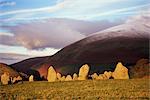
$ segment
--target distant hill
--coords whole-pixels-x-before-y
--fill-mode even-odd
[[[13,77],[19,76],[19,73],[10,67],[6,64],[2,63],[0,63],[0,77],[4,72],[8,72],[12,78]]]
[[[33,58],[29,59],[10,65],[14,68],[18,70],[23,72],[28,73],[28,70],[33,70],[37,71],[40,75],[46,77],[47,73],[47,68],[51,65],[53,65],[57,72],[59,72],[63,74],[72,74],[75,72],[77,73],[82,64],[88,63],[91,66],[90,73],[96,72],[101,73],[105,71],[103,70],[109,70],[113,71],[117,62],[120,61],[126,66],[135,65],[138,60],[142,58],[149,58],[149,50],[150,30],[150,22],[149,24],[150,19],[145,18],[144,21],[139,20],[139,21],[125,23],[125,24],[110,28],[106,30],[95,33],[88,37],[70,45],[62,49],[58,52],[52,56]]]

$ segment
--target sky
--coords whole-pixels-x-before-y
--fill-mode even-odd
[[[64,47],[68,45],[84,38],[92,34],[123,23],[128,19],[133,16],[143,13],[145,11],[150,9],[150,0],[0,0],[0,53],[1,59],[0,57],[0,62],[11,63],[30,57],[45,56],[52,55]],[[12,59],[8,59],[6,56],[11,55]],[[18,55],[23,55],[23,57],[19,58]],[[1,58],[5,53],[6,57]],[[15,57],[17,54],[17,58]]]

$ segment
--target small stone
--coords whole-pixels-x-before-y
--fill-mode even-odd
[[[71,75],[67,75],[67,76],[65,80],[66,81],[72,81],[72,79]]]
[[[34,80],[34,76],[32,74],[29,78],[29,82],[33,82]]]
[[[73,76],[73,80],[78,80],[78,77],[76,73],[74,73]]]

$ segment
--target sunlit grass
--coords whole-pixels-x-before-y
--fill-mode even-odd
[[[94,81],[90,80],[84,81],[77,81],[63,82],[59,82],[49,83],[46,81],[27,82],[23,82],[23,84],[18,84],[3,86],[1,84],[0,89],[0,100],[11,99],[9,100],[16,99],[20,100],[32,99],[53,99],[51,98],[58,100],[69,100],[76,99],[74,100],[81,99],[88,99],[92,100],[103,99],[115,99],[113,100],[120,99],[145,99],[149,100],[150,98],[149,91],[150,93],[149,80],[147,79],[131,79],[129,80],[108,80]]]

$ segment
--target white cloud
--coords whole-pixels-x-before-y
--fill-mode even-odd
[[[0,1],[0,7],[5,6],[12,6],[16,5],[16,2],[6,1]]]
[[[38,8],[32,9],[25,9],[10,11],[2,13],[0,13],[0,16],[11,15],[12,14],[16,14],[29,13],[43,12],[47,12],[48,13],[56,11],[64,7],[65,4],[67,4],[68,0],[65,0],[65,1],[57,4],[53,6],[47,7]]]
[[[49,13],[54,12],[58,10],[66,10],[66,14],[68,10],[74,12],[74,11],[78,11],[82,13],[82,11],[86,11],[84,10],[89,11],[89,10],[91,11],[93,9],[98,8],[102,6],[104,6],[108,4],[118,2],[123,0],[108,0],[110,1],[106,0],[94,0],[94,2],[91,0],[57,0],[56,5],[52,6],[39,8],[29,9],[24,9],[11,11],[0,13],[0,16],[10,15],[13,14],[24,14],[31,13],[33,14],[41,12],[43,13],[44,12]]]
[[[103,12],[94,14],[92,14],[89,16],[90,15],[84,16],[79,15],[75,16],[77,15],[73,16],[76,18],[77,17],[81,19],[85,19],[83,20],[87,19],[91,19],[97,17],[106,16],[116,14],[122,13],[122,14],[130,12],[130,14],[132,10],[133,11],[144,7],[149,7],[150,6],[150,2],[149,4],[142,5],[130,7],[117,9],[108,11],[106,12],[107,11]],[[65,17],[71,17],[67,15],[67,16],[64,15],[64,17]],[[142,9],[142,11],[143,11],[143,10]],[[133,13],[134,12],[132,12],[132,13]]]
[[[0,53],[9,53],[16,54],[27,55],[31,57],[42,56],[49,56],[54,54],[61,49],[47,48],[39,50],[30,50],[22,46],[13,46],[1,45],[0,43]]]
[[[54,18],[56,19],[41,20],[43,21],[34,22],[26,24],[20,24],[16,26],[4,27],[10,30],[14,35],[13,38],[9,36],[2,36],[1,39],[1,44],[8,45],[20,45],[25,47],[29,49],[39,49],[48,47],[57,48],[62,48],[72,43],[84,38],[88,35],[105,29],[119,24],[122,22],[110,22],[106,20],[104,20],[96,22],[83,21],[79,20],[67,19],[58,19]]]
[[[0,36],[4,35],[3,36],[5,35],[6,36],[15,36],[11,33],[7,32],[0,32]]]

